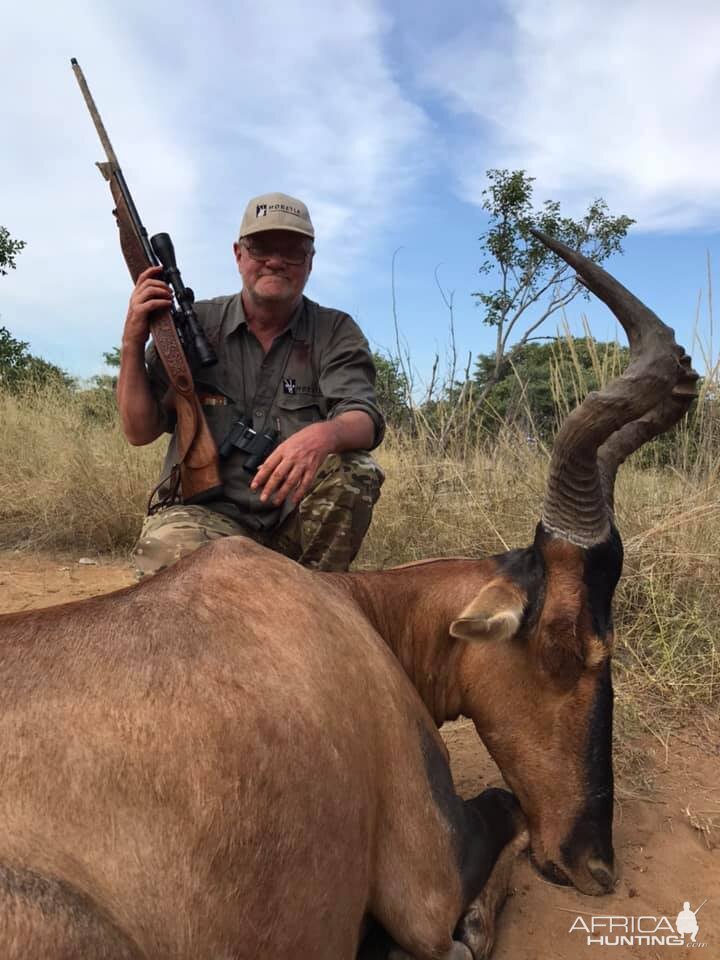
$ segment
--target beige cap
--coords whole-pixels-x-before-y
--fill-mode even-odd
[[[258,232],[276,229],[292,231],[314,238],[314,230],[307,207],[302,201],[282,193],[269,193],[252,198],[247,206],[242,221],[239,234],[241,238]]]

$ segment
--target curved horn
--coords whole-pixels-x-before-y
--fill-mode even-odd
[[[697,394],[697,383],[699,376],[691,366],[691,358],[685,354],[680,358],[680,363],[683,368],[677,383],[671,394],[637,420],[629,423],[611,435],[598,451],[598,460],[604,497],[612,515],[614,509],[614,482],[618,468],[629,456],[645,443],[670,429],[686,414]]]
[[[682,416],[695,394],[694,386],[697,376],[683,350],[675,341],[674,332],[647,307],[608,273],[581,254],[534,228],[532,234],[575,269],[584,285],[606,303],[625,329],[629,341],[631,361],[625,372],[600,391],[591,393],[563,422],[554,444],[542,520],[545,530],[586,548],[607,538],[612,515],[612,486],[617,468],[627,455],[652,437],[664,431]]]

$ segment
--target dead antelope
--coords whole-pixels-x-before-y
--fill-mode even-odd
[[[622,568],[622,541],[614,524],[613,491],[617,467],[642,444],[670,428],[685,414],[696,394],[697,375],[671,329],[604,270],[562,244],[538,232],[537,236],[575,269],[585,285],[609,306],[626,330],[632,359],[625,373],[598,392],[592,393],[565,419],[554,445],[543,512],[532,546],[487,559],[426,561],[376,573],[322,575],[368,618],[396,654],[437,724],[466,715],[473,723],[529,819],[532,861],[548,879],[572,884],[587,895],[611,891],[615,878],[612,838],[613,784],[611,753],[613,696],[610,665],[613,641],[611,602]]]
[[[284,557],[238,537],[220,541],[149,581],[108,596],[0,618],[0,956],[5,960],[102,960],[274,960],[281,957],[354,960],[367,917],[373,916],[403,949],[422,960],[467,960],[485,955],[491,944],[493,915],[502,903],[512,858],[527,841],[518,804],[506,791],[488,791],[466,804],[455,795],[444,747],[432,719],[391,651],[343,592]],[[470,906],[473,923],[463,937],[473,950],[452,938],[459,918]],[[485,882],[505,846],[490,883]]]
[[[677,421],[692,400],[696,376],[668,328],[603,271],[556,242],[543,238],[617,314],[630,338],[632,361],[625,375],[589,398],[565,421],[553,453],[545,507],[532,547],[489,559],[431,561],[374,574],[314,574],[240,537],[214,542],[151,580],[104,597],[0,618],[0,949],[3,959],[81,957],[93,960],[303,957],[338,960],[354,958],[366,916],[376,918],[402,948],[421,958],[485,956],[520,824],[508,795],[491,794],[465,805],[456,798],[436,725],[461,714],[471,717],[529,818],[532,855],[545,874],[592,894],[607,891],[613,884],[610,651],[612,642],[611,599],[621,568],[621,544],[611,519],[615,469],[630,452]],[[482,887],[503,845],[510,840],[488,885]]]

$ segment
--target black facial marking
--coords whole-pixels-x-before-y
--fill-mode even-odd
[[[568,838],[561,848],[562,856],[570,865],[576,865],[581,857],[598,857],[611,866],[613,861],[612,828],[614,785],[612,763],[612,733],[613,693],[610,664],[608,660],[599,679],[589,719],[585,752],[585,780],[587,789],[586,802]]]
[[[495,788],[486,790],[472,800],[465,801],[456,794],[449,767],[444,754],[427,729],[420,724],[419,730],[421,746],[427,777],[434,800],[451,830],[456,863],[461,877],[464,903],[468,903],[480,893],[502,849],[517,834],[520,808],[514,796],[507,791]]]
[[[586,747],[586,766],[587,780],[593,805],[592,812],[599,817],[611,820],[613,808],[612,726],[614,698],[610,662],[604,664],[601,676],[598,680],[594,701],[589,720],[588,739]]]
[[[604,639],[612,628],[612,598],[622,571],[623,557],[622,543],[617,529],[612,525],[609,539],[591,548],[586,551],[583,577],[587,590],[587,596],[591,614],[593,630],[600,639]]]

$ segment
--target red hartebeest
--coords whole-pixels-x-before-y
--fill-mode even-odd
[[[610,669],[613,635],[611,600],[622,568],[622,544],[614,522],[613,489],[618,467],[632,452],[679,421],[695,397],[698,376],[670,328],[604,270],[562,244],[535,230],[537,236],[575,269],[583,283],[612,309],[628,335],[631,361],[623,375],[588,397],[565,419],[554,445],[543,512],[532,546],[483,560],[429,560],[377,573],[325,575],[349,596],[393,649],[438,725],[461,714],[472,718],[479,733],[529,818],[532,861],[549,880],[573,884],[588,895],[611,891],[615,877],[612,837],[613,789],[611,750],[613,696]]]
[[[230,538],[139,585],[107,596],[0,618],[0,953],[3,960],[198,960],[274,960],[279,957],[354,960],[367,917],[374,917],[406,951],[421,959],[470,960],[472,954],[452,936],[460,916],[470,905],[488,923],[464,937],[478,957],[491,945],[493,914],[502,901],[510,864],[524,825],[516,800],[506,791],[488,791],[466,804],[455,795],[443,743],[420,698],[391,652],[345,595],[299,565],[243,538]],[[484,885],[504,846],[497,875]]]
[[[532,857],[546,875],[594,894],[613,885],[610,655],[612,642],[611,600],[623,556],[611,509],[616,468],[630,452],[677,421],[693,399],[697,377],[669,329],[602,270],[558,243],[542,237],[615,312],[628,333],[633,360],[623,376],[587,399],[564,423],[554,447],[544,511],[532,547],[489,559],[429,561],[375,574],[314,574],[240,537],[216,542],[149,581],[102,598],[0,618],[0,949],[3,958],[188,958],[354,957],[366,917],[374,917],[404,949],[421,958],[485,956],[520,821],[508,795],[496,792],[464,805],[455,795],[436,725],[461,713],[471,717],[528,817]],[[497,882],[482,887],[503,845]]]
[[[612,840],[613,788],[611,753],[613,696],[610,670],[613,636],[611,601],[622,568],[622,544],[614,522],[613,488],[617,469],[632,452],[679,421],[695,397],[698,376],[670,328],[604,270],[561,243],[535,230],[537,236],[575,269],[583,283],[612,309],[628,335],[631,361],[625,373],[598,392],[592,393],[565,419],[553,448],[543,513],[532,546],[483,560],[429,560],[377,573],[325,575],[349,596],[393,649],[438,725],[461,714],[470,717],[529,819],[532,861],[549,880],[573,884],[585,894],[609,892],[616,881]]]

